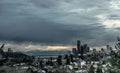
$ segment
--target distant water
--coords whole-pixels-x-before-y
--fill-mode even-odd
[[[63,51],[42,51],[34,50],[36,51],[31,51],[25,52],[25,54],[33,56],[38,56],[42,58],[43,58],[47,57],[45,58],[50,57],[57,57],[59,55],[64,55],[69,54],[69,51],[64,50],[66,51],[62,50]]]

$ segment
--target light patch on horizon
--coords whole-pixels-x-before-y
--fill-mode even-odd
[[[70,46],[48,46],[48,48],[47,46],[48,50],[66,50],[64,49],[68,50],[71,50],[72,47]]]
[[[26,43],[16,44],[18,43],[12,43],[10,42],[5,44],[4,51],[7,51],[8,48],[10,48],[14,51],[23,51],[36,50],[47,50],[45,51],[50,50],[72,50],[73,47],[74,47],[76,46],[71,46],[65,45],[66,46],[56,45],[52,45],[54,46],[48,45],[42,45],[38,44]],[[1,41],[0,43],[0,47],[2,45]]]
[[[37,45],[29,44],[23,47],[27,50],[30,49],[37,49],[35,50],[45,49],[47,47],[39,45]]]

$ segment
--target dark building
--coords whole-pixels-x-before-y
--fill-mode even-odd
[[[87,44],[81,45],[81,41],[79,40],[77,40],[77,48],[73,48],[72,51],[72,52],[75,56],[76,53],[76,55],[81,54],[79,55],[88,54],[86,53],[90,51],[90,46],[89,48]]]
[[[76,48],[72,48],[72,53],[75,54],[77,53],[77,49]]]
[[[93,48],[93,52],[96,52],[96,50],[97,49]]]
[[[90,52],[90,47],[87,47],[87,52]]]
[[[111,47],[108,45],[106,45],[106,48],[109,49]]]
[[[77,47],[78,53],[81,53],[81,44],[80,40],[77,40]]]
[[[72,48],[72,53],[73,53],[76,58],[78,53],[78,52],[76,48]]]
[[[11,48],[8,48],[8,52],[13,52]]]
[[[87,44],[84,44],[83,49],[83,53],[86,54],[87,52],[87,48],[88,48]]]
[[[84,53],[84,46],[81,46],[81,50],[80,54],[83,55]]]

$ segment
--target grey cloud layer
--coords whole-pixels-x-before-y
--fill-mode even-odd
[[[77,40],[78,39],[84,40],[87,43],[93,46],[97,45],[101,45],[101,46],[114,42],[114,38],[119,35],[119,31],[115,29],[108,29],[100,22],[98,18],[96,18],[97,15],[106,14],[108,14],[108,19],[115,19],[113,20],[119,19],[118,13],[112,11],[114,10],[110,9],[109,1],[107,0],[93,0],[88,2],[88,0],[43,0],[3,0],[1,1],[0,2],[0,40],[7,40],[19,42],[30,41],[37,42],[45,44],[58,44],[62,45],[69,44],[73,44],[72,42]],[[120,12],[119,10],[116,11],[118,11]]]

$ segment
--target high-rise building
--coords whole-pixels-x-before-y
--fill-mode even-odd
[[[90,52],[90,47],[87,47],[87,52]]]
[[[78,53],[81,53],[81,44],[80,40],[77,40],[77,47]]]
[[[80,54],[83,55],[84,53],[84,46],[81,45],[81,50]]]
[[[83,47],[83,53],[86,54],[87,52],[87,47],[88,49],[87,44],[84,44]]]
[[[72,48],[72,53],[75,54],[77,53],[77,49],[76,48]]]
[[[72,48],[72,53],[73,53],[76,58],[78,53],[78,52],[76,48]]]

